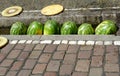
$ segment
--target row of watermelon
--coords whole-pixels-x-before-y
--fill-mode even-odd
[[[87,23],[85,23],[81,24],[78,28],[75,22],[71,21],[64,22],[62,26],[60,27],[59,23],[57,21],[53,20],[49,20],[44,23],[46,24],[42,24],[42,23],[37,21],[33,21],[28,27],[23,23],[21,22],[17,22],[13,23],[10,29],[10,34],[13,35],[26,35],[24,34],[31,35],[53,35],[57,34],[66,35],[74,34],[83,35],[89,35],[91,34],[102,35],[115,34],[117,31],[117,27],[114,21],[110,20],[105,20],[102,22],[94,29],[91,24]]]

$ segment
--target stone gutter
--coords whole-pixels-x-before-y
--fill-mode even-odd
[[[17,5],[18,5],[22,6],[24,10],[23,11],[21,14],[13,17],[4,17],[0,15],[0,34],[2,34],[1,32],[5,30],[9,31],[9,29],[14,22],[19,21],[23,22],[28,26],[30,22],[34,21],[35,20],[39,21],[43,23],[49,19],[54,19],[58,21],[61,25],[64,22],[69,20],[74,21],[78,24],[80,24],[84,22],[88,22],[94,25],[95,28],[102,20],[110,19],[116,21],[118,27],[120,27],[119,25],[120,19],[120,11],[119,0],[114,0],[114,2],[110,0],[78,0],[70,0],[72,1],[66,0],[56,0],[50,1],[48,0],[44,1],[34,0],[30,1],[28,0],[24,1],[12,0],[14,1],[8,0],[4,0],[6,1],[0,1],[3,5],[0,5],[0,12],[2,12],[2,10],[10,6]],[[53,16],[45,16],[40,13],[40,10],[44,7],[51,4],[59,4],[63,5],[65,9],[64,10],[63,12],[57,15]],[[118,31],[117,34],[118,36],[120,33],[120,31]]]
[[[120,40],[120,36],[110,35],[31,35],[33,36],[27,35],[0,35],[3,36],[9,39],[10,40],[77,40],[75,41],[80,40],[88,40],[101,41],[115,41],[115,40],[119,41]]]

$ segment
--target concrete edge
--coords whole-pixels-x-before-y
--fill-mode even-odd
[[[10,40],[86,40],[99,41],[119,41],[120,40],[120,36],[110,35],[31,35],[33,36],[25,35],[0,35],[1,36],[8,38]]]
[[[93,8],[87,9],[83,8],[85,9],[81,8],[82,9],[78,8],[80,9],[69,9],[65,10],[61,13],[57,15],[53,16],[45,16],[40,13],[40,10],[31,10],[27,11],[27,10],[24,11],[19,15],[12,17],[4,17],[0,15],[0,27],[10,27],[14,22],[19,21],[23,22],[28,26],[29,23],[35,20],[39,21],[43,23],[47,20],[50,19],[54,19],[58,21],[60,23],[62,23],[66,21],[71,20],[77,22],[77,24],[80,24],[84,22],[90,22],[92,24],[97,24],[101,22],[101,20],[107,19],[111,19],[115,21],[116,21],[116,17],[117,9],[118,8],[114,9],[111,8],[111,10],[109,9],[106,10],[101,8],[95,8],[97,9]]]

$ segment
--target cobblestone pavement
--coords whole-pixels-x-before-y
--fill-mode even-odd
[[[39,41],[25,40],[18,40],[20,41],[15,40],[11,40],[6,46],[1,49],[0,50],[0,76],[120,76],[120,54],[120,50],[119,41],[117,42],[108,41],[104,42],[100,41],[95,42],[93,41],[90,42],[86,41],[70,41],[64,40],[60,41],[60,40],[53,41],[49,40],[45,40],[40,42]]]

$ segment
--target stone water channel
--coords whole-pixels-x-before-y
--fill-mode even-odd
[[[1,5],[0,6],[0,12],[6,8],[11,6],[16,5],[22,6],[24,10],[23,11],[20,15],[12,17],[2,17],[0,14],[0,34],[9,34],[10,27],[13,23],[17,21],[21,21],[25,23],[27,25],[29,25],[29,23],[35,20],[39,21],[43,23],[47,20],[50,19],[54,19],[58,21],[58,22],[62,24],[64,22],[69,20],[74,21],[78,24],[80,24],[84,22],[88,22],[92,24],[95,28],[102,20],[104,20],[108,19],[116,21],[118,27],[120,27],[119,25],[120,19],[120,1],[118,0],[51,0],[53,1],[49,0],[27,0],[23,1],[15,0],[3,0],[5,1],[0,1]],[[44,7],[51,4],[60,4],[64,6],[64,11],[58,15],[52,16],[45,16],[40,13],[40,10]],[[117,35],[120,35],[120,31],[118,29]]]

